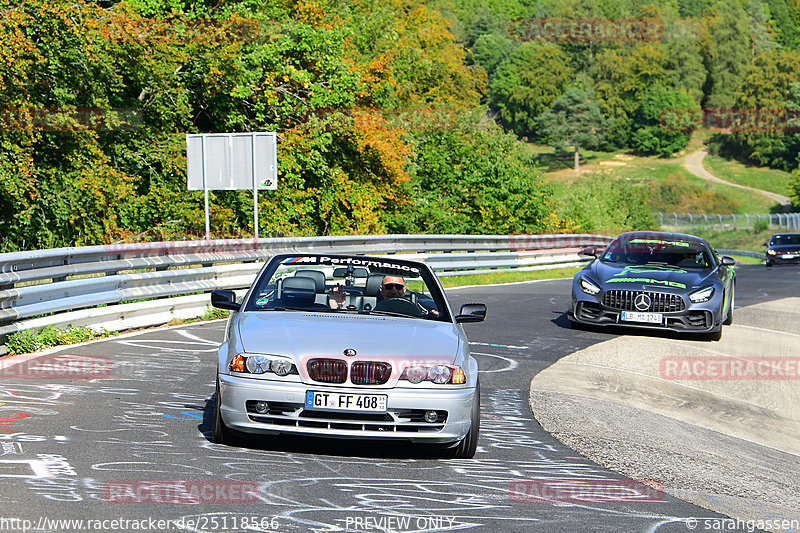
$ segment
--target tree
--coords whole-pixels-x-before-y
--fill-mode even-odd
[[[796,124],[788,124],[786,110],[800,103],[796,98],[797,85],[800,81],[800,53],[792,50],[776,49],[757,56],[754,65],[749,68],[742,85],[736,95],[735,107],[741,114],[744,123],[733,125],[732,143],[743,152],[744,157],[760,164],[790,170],[796,165],[796,145],[793,151],[792,146],[793,135],[787,135],[787,129],[796,128]]]
[[[569,65],[569,58],[559,47],[553,44],[532,43],[528,42],[515,49],[507,59],[500,64],[490,85],[489,99],[491,106],[499,111],[501,122],[520,136],[537,134],[536,127],[536,118],[550,107],[555,100],[563,93],[571,79],[573,73]]]
[[[684,91],[670,88],[659,85],[655,85],[647,90],[641,103],[635,115],[635,124],[640,127],[632,134],[632,145],[638,152],[648,155],[657,155],[665,157],[687,146],[696,125],[691,119],[699,109],[698,104]]]
[[[580,147],[589,149],[596,148],[602,143],[608,123],[602,116],[599,104],[593,100],[593,96],[590,90],[571,87],[560,97],[553,104],[551,108],[541,115],[537,121],[540,127],[542,135],[556,148],[572,147],[574,151],[574,171],[579,172]]]
[[[613,126],[607,135],[607,144],[616,147],[629,147],[631,133],[635,128],[633,117],[640,104],[644,93],[650,86],[664,82],[666,74],[664,65],[668,59],[663,43],[641,43],[621,50],[608,49],[599,54],[591,70],[596,95],[604,116],[613,119]]]
[[[472,48],[472,57],[475,63],[483,67],[486,71],[489,78],[493,77],[498,65],[509,56],[514,49],[515,45],[510,39],[504,36],[493,33],[484,34],[477,38]]]
[[[701,20],[706,32],[704,43],[704,60],[708,74],[706,85],[704,90],[705,96],[704,107],[714,109],[730,109],[734,103],[734,95],[741,85],[747,69],[752,64],[754,43],[751,38],[750,18],[737,0],[719,0]]]

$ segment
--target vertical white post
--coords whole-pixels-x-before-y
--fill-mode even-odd
[[[256,162],[257,164],[256,147],[256,134],[253,132],[251,139],[252,163],[252,178],[253,190],[254,212],[254,235],[255,239],[259,239],[259,228],[258,205],[258,179]]]
[[[209,193],[207,183],[206,145],[206,137],[204,134],[201,138],[202,166],[203,185],[204,193],[205,221],[205,239],[210,241],[210,226],[209,203]]]

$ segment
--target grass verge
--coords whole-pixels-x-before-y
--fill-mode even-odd
[[[526,271],[499,271],[495,273],[485,274],[450,276],[440,276],[439,279],[444,288],[448,288],[472,285],[485,285],[537,280],[559,278],[568,278],[573,276],[581,267],[565,267],[544,270]]]
[[[703,165],[712,174],[727,181],[783,195],[789,195],[788,189],[791,179],[791,173],[780,170],[746,165],[737,161],[727,160],[719,156],[709,154],[704,158]]]

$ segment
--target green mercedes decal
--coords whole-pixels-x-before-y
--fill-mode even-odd
[[[675,267],[667,266],[647,265],[645,266],[627,266],[620,272],[614,275],[614,277],[632,274],[657,273],[675,273],[684,274],[689,272],[685,270]]]
[[[634,278],[627,277],[623,278],[612,278],[607,280],[606,283],[641,283],[662,285],[679,288],[685,289],[686,285],[681,283],[665,280],[659,280],[648,278]]]
[[[634,239],[630,241],[630,243],[643,244],[652,244],[671,245],[684,247],[688,247],[691,245],[687,242],[675,241],[669,241],[653,239]]]

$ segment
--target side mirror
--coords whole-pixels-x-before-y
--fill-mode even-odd
[[[595,246],[589,246],[579,251],[579,255],[589,256],[597,258],[597,247]]]
[[[766,247],[767,245],[768,247],[768,243],[764,242],[766,243],[761,244]]]
[[[480,322],[484,320],[486,316],[487,308],[485,304],[479,303],[468,303],[461,306],[459,314],[455,317],[456,323],[463,323]]]
[[[727,256],[722,256],[721,261],[722,261],[722,265],[727,266],[732,266],[736,264],[736,262],[734,258]]]
[[[236,296],[234,291],[230,290],[213,290],[211,294],[211,305],[216,308],[237,311],[241,309],[241,304],[236,302]]]

